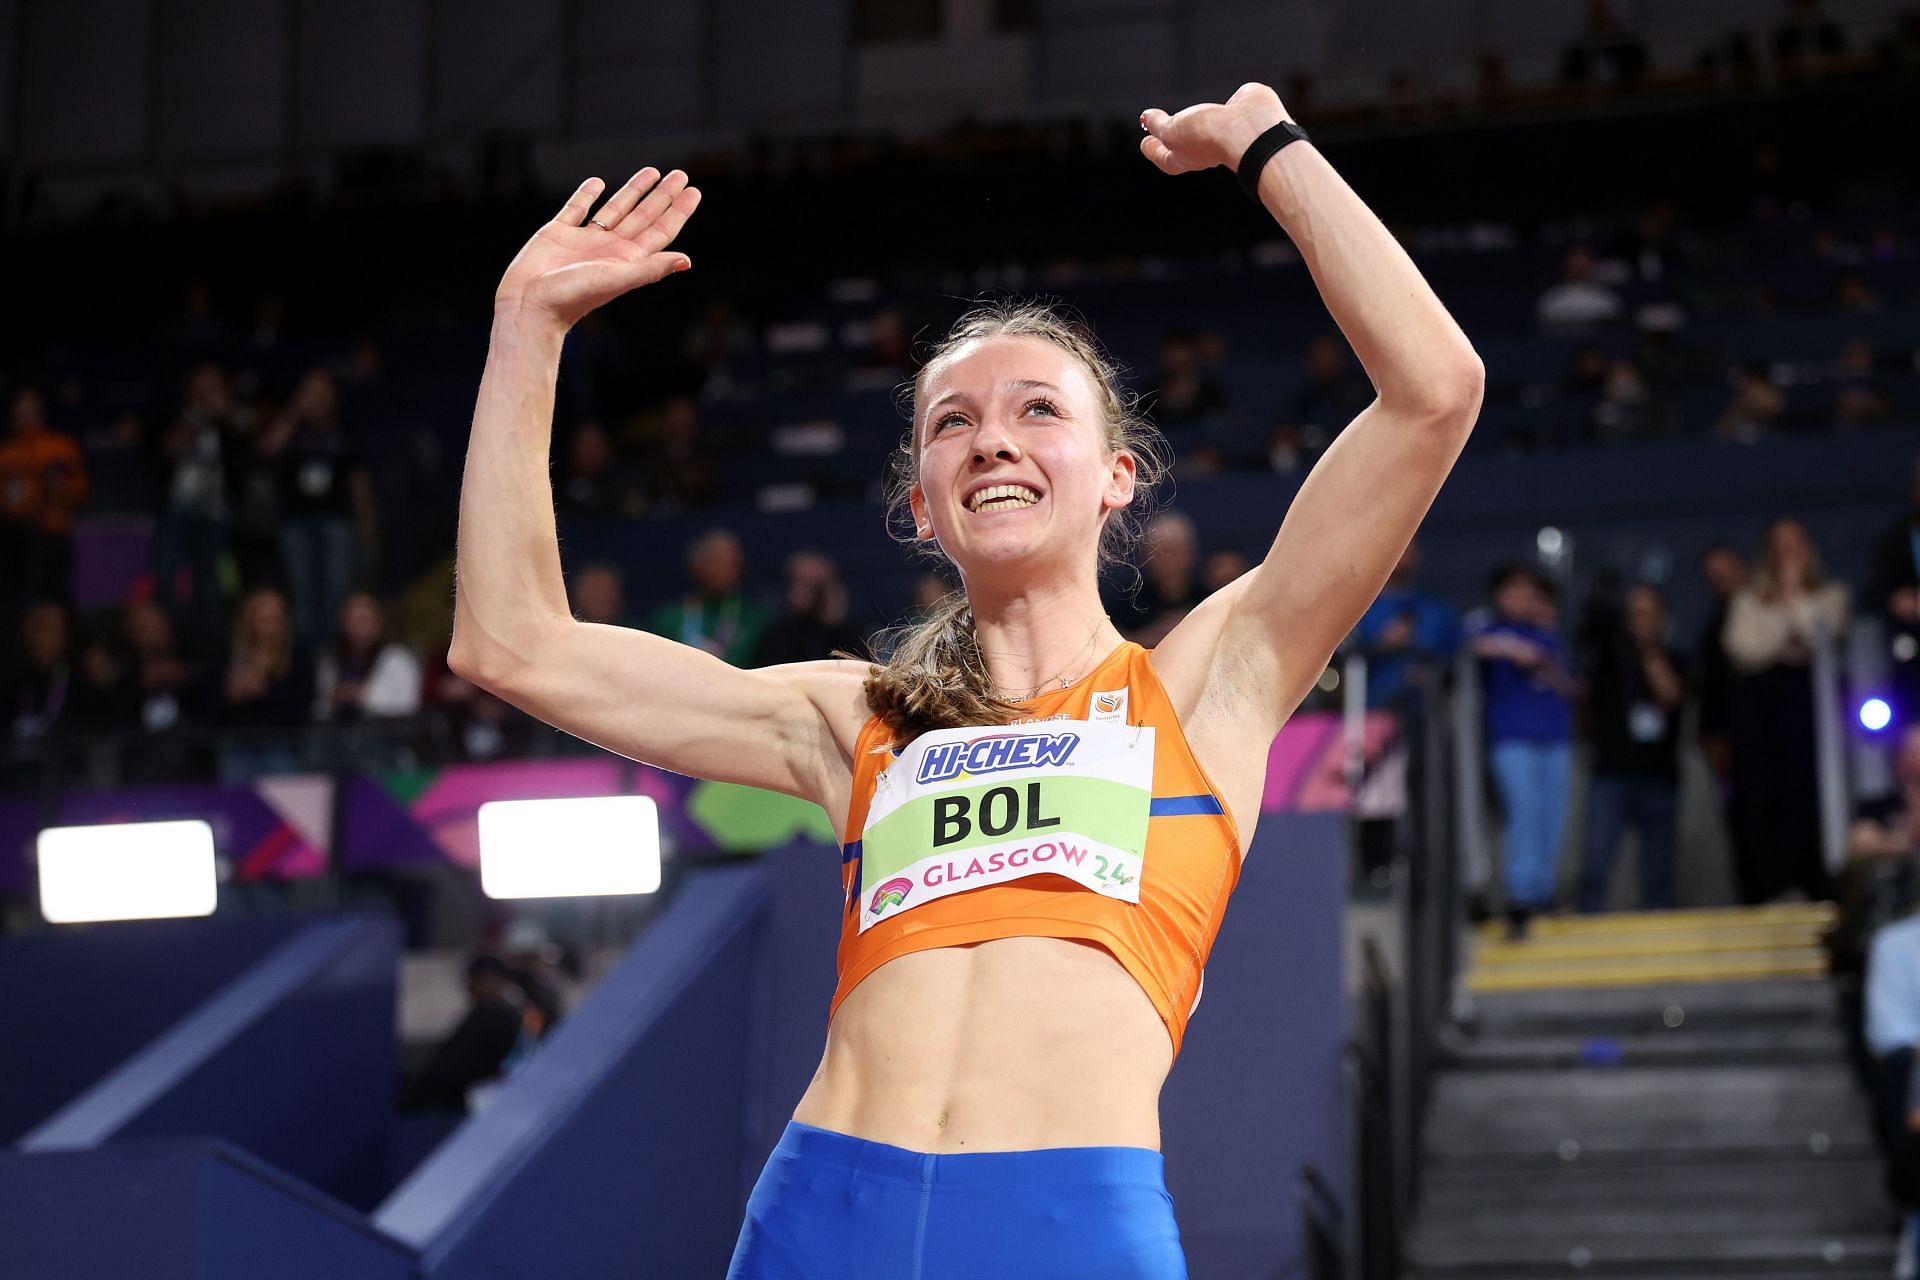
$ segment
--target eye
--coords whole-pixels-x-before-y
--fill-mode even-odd
[[[1056,406],[1050,401],[1044,398],[1037,398],[1028,402],[1023,408],[1023,412],[1030,413],[1037,408],[1044,409],[1048,416],[1059,416],[1059,412]]]
[[[941,430],[955,422],[965,423],[965,418],[963,414],[956,412],[951,412],[938,418],[934,419],[932,425],[935,431]]]

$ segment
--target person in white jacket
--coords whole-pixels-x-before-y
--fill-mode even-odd
[[[319,659],[316,675],[316,718],[322,720],[405,717],[420,710],[422,676],[420,660],[402,644],[386,640],[384,612],[378,601],[366,592],[354,592],[341,605],[335,642]]]

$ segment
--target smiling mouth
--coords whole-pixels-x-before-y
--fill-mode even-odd
[[[986,487],[972,494],[967,501],[968,510],[975,513],[1030,507],[1039,501],[1040,496],[1035,490],[1019,484],[1005,484]]]

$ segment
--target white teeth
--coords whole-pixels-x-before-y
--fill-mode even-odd
[[[1037,492],[1023,485],[1006,484],[986,487],[972,495],[968,501],[969,511],[978,512],[991,503],[1004,507],[1009,506],[1032,506],[1040,499]]]

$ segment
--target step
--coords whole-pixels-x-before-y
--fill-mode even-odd
[[[1555,962],[1630,959],[1657,956],[1697,956],[1821,947],[1824,933],[1798,925],[1756,925],[1731,928],[1618,932],[1536,937],[1520,941],[1479,941],[1472,952],[1474,966],[1497,967]]]
[[[1680,1235],[1539,1239],[1486,1238],[1428,1246],[1411,1241],[1407,1256],[1414,1274],[1426,1277],[1472,1277],[1476,1280],[1514,1280],[1526,1276],[1634,1276],[1638,1280],[1650,1275],[1770,1277],[1817,1271],[1829,1277],[1839,1274],[1890,1274],[1896,1241],[1890,1233],[1697,1235]]]
[[[1891,1221],[1893,1210],[1884,1192],[1883,1167],[1877,1156],[1813,1159],[1803,1151],[1785,1159],[1680,1161],[1639,1159],[1614,1164],[1572,1163],[1553,1169],[1436,1170],[1422,1181],[1420,1206],[1423,1218],[1441,1223],[1493,1206],[1506,1213],[1584,1212],[1600,1205],[1623,1216],[1663,1211],[1676,1206],[1703,1209],[1736,1207],[1814,1212],[1834,1225],[1859,1220],[1869,1229]]]
[[[1692,1030],[1800,1026],[1838,1026],[1837,996],[1831,981],[1798,978],[1771,982],[1643,984],[1558,991],[1520,991],[1480,993],[1471,1000],[1470,1023],[1475,1032],[1484,1036],[1507,1032],[1625,1033],[1670,1028]]]
[[[1473,968],[1466,980],[1467,989],[1474,993],[1645,985],[1652,983],[1718,982],[1794,978],[1816,979],[1826,977],[1829,957],[1824,948],[1808,946],[1685,956],[1661,955],[1594,959],[1540,960],[1532,963]]]
[[[1791,926],[1817,931],[1829,930],[1838,920],[1837,908],[1832,902],[1751,907],[1708,908],[1666,912],[1623,912],[1588,915],[1549,915],[1534,918],[1531,923],[1531,937],[1546,939],[1601,935],[1753,928],[1771,926]],[[1476,935],[1484,941],[1501,941],[1505,935],[1505,923],[1492,919],[1476,927]]]
[[[1684,1026],[1618,1034],[1537,1034],[1451,1035],[1442,1040],[1442,1062],[1464,1070],[1547,1070],[1627,1068],[1649,1066],[1829,1063],[1846,1055],[1847,1040],[1837,1025],[1823,1025],[1695,1030]]]
[[[1785,1152],[1800,1147],[1818,1152],[1854,1151],[1871,1147],[1867,1110],[1844,1063],[1823,1064],[1668,1067],[1552,1072],[1448,1072],[1437,1080],[1423,1147],[1435,1162],[1468,1159],[1542,1160],[1624,1155],[1634,1152]]]

